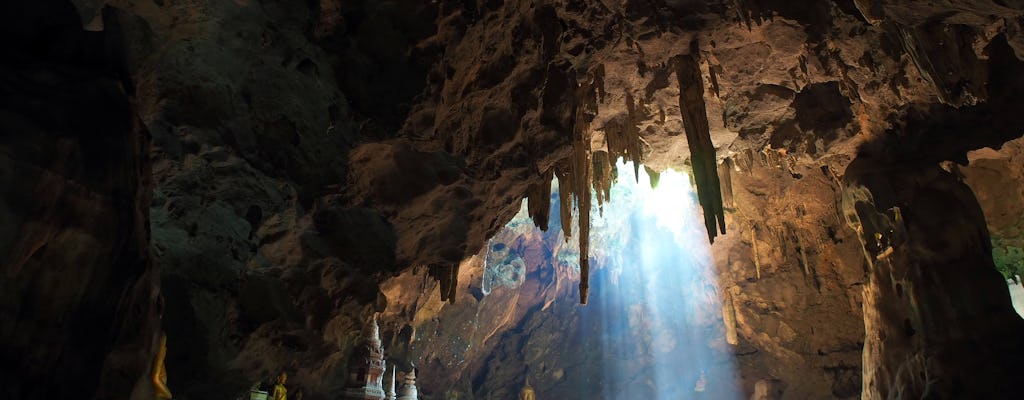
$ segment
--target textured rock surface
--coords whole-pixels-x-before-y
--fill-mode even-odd
[[[578,306],[550,300],[576,292],[573,272],[526,262],[526,274],[557,274],[556,288],[522,286],[478,300],[481,269],[470,258],[517,212],[523,197],[540,200],[552,175],[576,184],[578,194],[609,186],[605,152],[644,160],[653,171],[671,167],[707,174],[710,153],[693,162],[684,131],[689,123],[703,130],[692,107],[700,96],[718,167],[727,234],[716,240],[715,253],[722,286],[729,287],[737,352],[746,393],[789,398],[856,397],[860,391],[860,343],[867,343],[865,396],[925,392],[899,371],[905,356],[928,353],[931,343],[978,343],[1003,328],[957,337],[932,322],[973,324],[942,302],[950,295],[974,305],[965,287],[921,294],[932,313],[911,322],[913,340],[878,344],[879,332],[904,332],[905,321],[879,306],[891,303],[903,314],[922,309],[887,288],[881,266],[863,268],[861,243],[841,221],[841,178],[860,148],[893,169],[896,179],[925,179],[919,190],[938,188],[951,207],[974,207],[970,195],[935,167],[945,160],[967,161],[967,151],[997,146],[1023,133],[1020,59],[1024,54],[1020,1],[823,0],[810,2],[766,0],[722,1],[211,1],[81,0],[39,3],[42,11],[12,19],[3,44],[23,48],[80,31],[67,20],[119,36],[126,65],[110,65],[84,43],[69,41],[43,48],[48,56],[70,52],[74,61],[31,67],[44,75],[8,73],[4,119],[27,112],[46,134],[29,140],[25,121],[4,130],[5,158],[65,173],[36,195],[27,186],[46,181],[4,171],[5,199],[22,199],[0,209],[5,218],[0,255],[47,232],[73,234],[71,227],[24,233],[38,213],[26,205],[57,198],[86,202],[72,218],[107,245],[80,247],[108,253],[74,257],[77,240],[67,240],[56,256],[73,258],[81,271],[128,268],[86,288],[90,296],[58,307],[101,307],[86,314],[114,321],[117,302],[139,305],[150,316],[150,301],[113,298],[146,275],[126,260],[145,257],[147,249],[123,250],[142,239],[146,198],[134,189],[148,188],[130,116],[134,108],[152,138],[151,251],[166,300],[163,328],[168,334],[170,383],[178,399],[230,398],[286,369],[307,399],[335,398],[345,377],[348,354],[370,313],[384,310],[385,340],[397,363],[418,362],[424,393],[435,396],[450,388],[465,394],[509,393],[522,365],[536,366],[539,354],[516,354],[523,339],[555,347],[566,321],[553,321],[544,308]],[[978,195],[999,248],[1011,248],[1021,210],[1001,199],[986,168],[1007,169],[1015,158],[1009,147],[999,157],[979,157],[964,173]],[[973,259],[979,287],[989,286],[985,242],[956,249],[965,261],[935,263],[938,277],[952,280]],[[106,132],[102,170],[74,170],[97,142],[58,139],[80,127]],[[893,253],[892,272],[920,272],[921,253],[946,243],[915,236],[913,250]],[[16,278],[4,279],[6,312],[15,313],[28,294],[27,265]],[[554,393],[585,370],[555,367],[536,387]],[[680,58],[692,59],[703,92],[678,76]],[[40,79],[72,97],[81,109],[32,88]],[[954,236],[980,229],[978,215],[964,215]],[[72,110],[52,118],[40,116],[43,100]],[[105,352],[136,336],[96,335],[89,340],[109,339]],[[469,322],[480,311],[501,317],[478,327]],[[148,346],[139,344],[124,357],[146,358]],[[119,208],[97,198],[114,187]],[[99,221],[117,221],[118,231],[96,230]],[[116,89],[119,80],[133,96],[131,107]],[[1002,300],[978,295],[977,303],[995,306]],[[152,335],[156,329],[143,323],[135,333]],[[95,365],[101,352],[75,361]],[[862,308],[870,342],[863,342]],[[85,58],[93,68],[75,72]],[[949,369],[926,367],[940,376]],[[889,186],[867,187],[882,194]]]
[[[1024,171],[1020,168],[1024,163],[1024,139],[1016,139],[1005,144],[998,150],[987,148],[968,153],[970,164],[958,170],[964,174],[964,180],[976,195],[984,214],[992,242],[994,260],[999,270],[1012,274],[1024,276],[1024,212],[1024,202],[1019,201],[1024,197],[1024,187],[1021,183]]]
[[[1012,308],[1005,282],[992,264],[990,243],[981,210],[969,189],[953,175],[937,167],[891,166],[878,159],[860,158],[851,166],[846,178],[852,183],[844,201],[844,210],[861,235],[869,265],[869,283],[864,292],[865,309],[864,398],[908,398],[947,397],[998,398],[1013,393],[1012,377],[1021,373],[1017,361],[1023,345],[1019,336],[1023,322]]]
[[[861,350],[863,345],[862,305],[861,293],[865,279],[859,242],[839,218],[837,195],[842,190],[832,169],[797,166],[790,170],[784,156],[754,153],[736,157],[737,164],[730,174],[733,192],[733,209],[728,214],[731,233],[716,241],[713,249],[723,289],[735,315],[737,340],[734,351],[738,360],[745,391],[752,394],[760,384],[775,398],[857,398],[860,393]]]
[[[12,399],[48,399],[71,398],[125,399],[134,394],[140,399],[153,394],[148,378],[159,335],[161,308],[157,276],[148,255],[148,204],[151,186],[148,158],[149,138],[128,100],[131,88],[117,74],[123,70],[121,32],[113,28],[104,33],[84,32],[72,5],[43,1],[0,5],[0,14],[21,16],[0,27],[0,173],[0,347],[0,397]]]

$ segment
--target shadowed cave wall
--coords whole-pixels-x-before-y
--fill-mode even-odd
[[[524,341],[552,348],[574,345],[560,340],[577,299],[575,283],[504,290],[478,299],[479,269],[472,258],[518,210],[522,199],[550,201],[539,188],[555,177],[573,180],[581,197],[609,185],[592,163],[604,153],[642,160],[654,171],[670,167],[718,177],[725,234],[712,247],[719,283],[733,309],[721,322],[737,336],[733,345],[744,392],[770,398],[999,397],[1011,392],[1021,328],[995,266],[1019,248],[1020,208],[1012,200],[1021,172],[1009,141],[1021,136],[1021,3],[1008,1],[750,1],[137,1],[76,0],[4,4],[3,15],[20,16],[3,28],[0,234],[3,390],[13,398],[143,398],[159,331],[167,332],[169,382],[176,399],[231,398],[286,369],[307,399],[336,398],[346,378],[349,357],[369,316],[380,311],[388,359],[404,367],[419,366],[424,398],[483,398],[489,393],[515,393],[527,366],[547,365],[533,383],[542,394],[573,397],[565,382],[592,374],[593,365],[558,366],[558,354],[523,354]],[[568,274],[538,260],[528,264],[527,277]],[[696,130],[714,151],[698,150],[688,136]]]

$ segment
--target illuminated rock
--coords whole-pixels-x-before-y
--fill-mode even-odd
[[[511,251],[510,244],[499,241],[491,240],[489,245],[485,260],[485,268],[482,285],[482,290],[484,294],[489,294],[494,288],[499,287],[517,288],[521,285],[525,277],[526,267],[524,260],[515,252]]]

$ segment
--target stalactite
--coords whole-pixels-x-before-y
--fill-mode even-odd
[[[755,159],[758,157],[755,155],[753,150],[748,148],[742,151],[735,155],[735,165],[739,171],[744,172],[751,172],[755,165]]]
[[[753,261],[755,268],[756,276],[757,280],[761,280],[761,267],[759,257],[758,245],[756,224],[751,231],[752,255]]]
[[[739,345],[736,317],[735,304],[733,289],[738,292],[739,288],[734,286],[723,293],[723,320],[726,330],[726,342],[731,345]]]
[[[560,206],[562,230],[567,241],[571,234],[571,212],[573,199],[579,214],[577,220],[579,231],[580,271],[579,291],[581,304],[586,304],[589,292],[589,238],[591,205],[591,187],[594,183],[594,162],[591,151],[591,123],[598,111],[598,98],[603,89],[603,68],[599,66],[589,73],[584,81],[576,84],[577,90],[575,98],[572,132],[572,152],[568,162],[561,165],[557,172],[559,182]],[[610,182],[601,181],[597,186],[602,187],[609,186],[609,190],[605,191],[601,196],[610,194]],[[608,169],[612,168],[609,162]]]
[[[572,184],[573,176],[568,166],[560,165],[556,168],[556,176],[558,180],[559,190],[559,199],[560,221],[561,227],[565,241],[567,242],[571,239],[572,209],[572,205],[573,197],[572,193],[573,183]]]
[[[591,138],[590,123],[597,110],[596,96],[591,82],[579,86],[578,99],[583,100],[576,108],[573,130],[573,151],[571,159],[571,163],[574,176],[572,184],[579,213],[578,222],[579,229],[580,263],[580,275],[579,292],[581,305],[587,303],[589,291],[589,239],[591,200],[590,186],[592,170],[591,151],[590,146]]]
[[[876,6],[872,0],[854,0],[855,5],[865,19],[872,24],[877,24],[882,18],[877,17]]]
[[[717,69],[720,68],[713,65],[709,65],[708,69],[710,81],[716,98],[721,98],[720,92],[720,88],[718,80],[718,73]]]
[[[603,213],[603,204],[610,200],[610,191],[614,177],[615,170],[614,163],[611,156],[606,152],[598,151],[593,153],[593,169],[592,178],[593,188],[598,203],[599,213]]]
[[[634,101],[627,93],[628,120],[624,123],[612,121],[605,126],[605,133],[609,151],[592,153],[592,140],[591,123],[597,114],[599,102],[605,98],[603,65],[599,65],[589,72],[583,82],[574,82],[577,89],[575,98],[572,132],[572,150],[570,158],[556,166],[554,177],[558,178],[561,228],[566,241],[571,238],[572,209],[574,203],[579,214],[576,220],[579,230],[580,274],[579,292],[581,305],[587,303],[589,291],[589,238],[592,190],[596,191],[599,207],[609,200],[611,184],[615,179],[614,161],[621,157],[636,163],[638,169],[642,154],[642,143],[637,126],[638,117]]]
[[[639,123],[645,118],[639,111],[638,105],[630,93],[626,93],[625,97],[627,113],[625,120],[619,119],[609,121],[605,127],[606,140],[609,157],[613,162],[621,157],[626,161],[633,162],[635,179],[639,180],[639,167],[643,160],[643,142],[640,136]]]
[[[548,231],[550,212],[551,185],[553,170],[549,170],[542,179],[542,182],[530,186],[527,192],[528,210],[529,214],[537,227],[543,231]]]
[[[734,5],[737,9],[740,18],[744,23],[748,29],[748,30],[752,29],[751,13],[749,12],[747,8],[744,0],[734,0]]]
[[[980,69],[969,44],[960,42],[961,38],[969,37],[973,32],[962,31],[963,26],[928,23],[910,27],[897,23],[887,24],[888,30],[898,36],[901,46],[914,63],[920,74],[935,90],[940,101],[953,106],[972,105],[987,97],[985,86],[979,82],[987,81],[987,75]]]
[[[623,149],[623,143],[626,139],[623,124],[620,119],[612,119],[606,123],[604,128],[606,147],[610,159],[616,160],[620,157],[622,157]]]
[[[814,268],[814,266],[808,262],[808,253],[810,249],[804,246],[803,240],[801,238],[800,242],[801,246],[801,255],[803,262],[806,266],[810,278],[816,290],[821,294],[821,280],[818,273],[818,270]]]
[[[709,240],[713,243],[719,229],[722,234],[726,233],[721,190],[717,168],[716,152],[711,139],[704,99],[704,86],[699,64],[696,58],[697,48],[693,42],[690,54],[675,57],[675,69],[680,93],[679,104],[683,119],[684,127],[691,155],[691,160],[699,201],[704,214]]]
[[[797,260],[804,274],[805,279],[809,279],[816,289],[820,292],[820,281],[817,275],[817,272],[809,262],[808,257],[808,252],[809,250],[798,228],[790,222],[786,222],[784,225],[785,234],[791,238],[795,242],[796,246],[795,250],[799,257]]]
[[[657,186],[660,180],[660,172],[654,170],[649,167],[645,166],[645,170],[648,175],[650,180],[650,184],[652,189],[656,189]]]
[[[814,274],[811,270],[811,267],[808,261],[807,256],[807,250],[804,246],[803,242],[798,233],[797,237],[801,259],[805,272],[808,276],[814,278]]]
[[[638,113],[637,106],[631,94],[627,93],[626,96],[628,121],[624,127],[624,133],[623,137],[624,141],[621,145],[623,146],[621,150],[627,161],[633,162],[634,172],[634,176],[639,182],[639,167],[642,160],[642,148],[641,144],[638,124],[642,118]]]
[[[735,208],[731,175],[733,167],[733,163],[731,158],[727,158],[718,166],[718,173],[721,180],[721,186],[723,205],[724,209],[731,209]]]
[[[447,301],[450,303],[454,303],[455,299],[456,290],[458,286],[458,276],[460,267],[460,263],[455,263],[449,267],[449,281],[447,297]]]
[[[594,86],[597,92],[597,99],[599,102],[603,102],[607,95],[605,88],[605,69],[604,64],[599,64],[595,69],[593,74],[593,78]]]
[[[442,301],[446,301],[450,303],[454,303],[456,291],[458,284],[459,263],[449,265],[434,265],[429,267],[428,274],[436,280],[439,284],[439,290]]]

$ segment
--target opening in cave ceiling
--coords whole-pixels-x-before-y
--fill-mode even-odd
[[[671,170],[652,176],[644,169],[619,160],[612,171],[614,178],[607,198],[599,204],[595,192],[593,202],[601,205],[592,218],[590,233],[591,281],[595,296],[589,305],[575,308],[567,319],[578,318],[573,334],[584,351],[574,355],[579,363],[601,365],[601,374],[588,383],[595,386],[581,392],[598,393],[605,399],[633,399],[738,398],[734,360],[728,350],[725,322],[730,320],[713,269],[710,247],[698,204],[698,199],[688,175]],[[545,279],[566,282],[543,282],[568,287],[580,279],[579,228],[572,227],[567,238],[560,228],[559,188],[557,180],[552,182],[550,215],[553,226],[545,231],[534,226],[526,202],[515,217],[487,245],[482,286],[485,295],[497,290],[518,290],[526,279]],[[549,274],[527,274],[528,264],[537,263],[556,272]],[[572,291],[565,289],[561,301],[572,302]],[[570,207],[575,219],[579,209]]]

